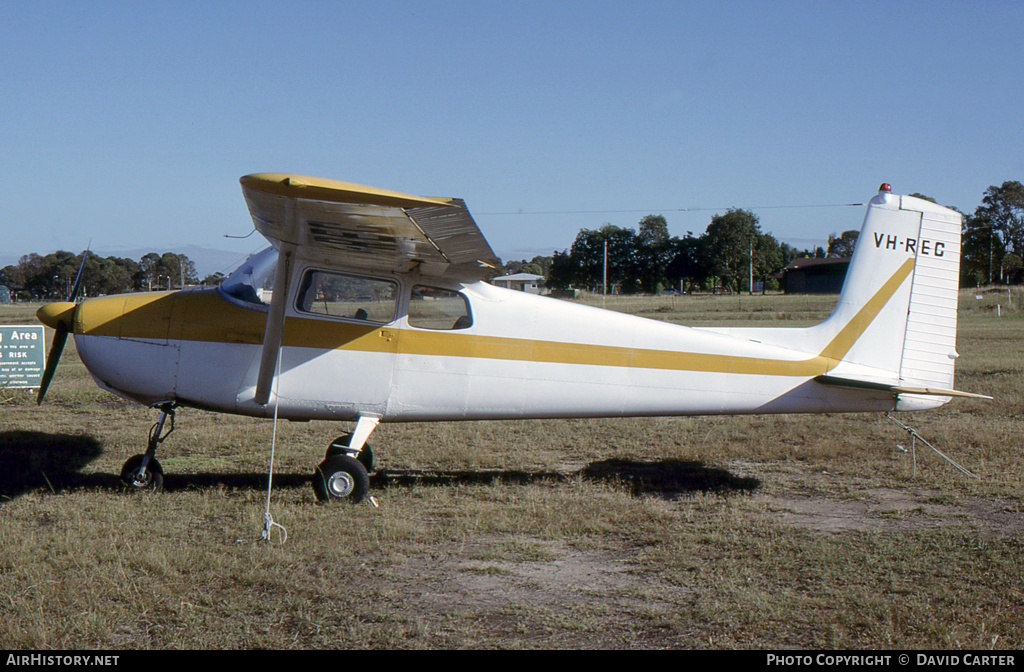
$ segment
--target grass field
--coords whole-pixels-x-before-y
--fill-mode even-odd
[[[271,513],[289,532],[286,544],[261,542],[272,423],[181,408],[176,429],[158,453],[167,475],[165,492],[130,496],[116,479],[125,458],[141,451],[156,413],[102,392],[91,382],[70,341],[44,406],[22,391],[0,392],[0,648],[566,647],[1020,649],[1024,644],[1022,476],[1024,472],[1024,295],[994,290],[961,293],[957,388],[995,395],[994,402],[960,399],[936,411],[898,417],[981,478],[965,477],[879,415],[539,421],[382,425],[371,438],[382,472],[372,477],[375,505],[317,506],[308,477],[330,441],[347,427],[321,422],[280,425]],[[745,296],[605,298],[607,308],[692,325],[807,326],[828,315],[834,297]],[[0,323],[31,322],[35,307],[0,306]]]

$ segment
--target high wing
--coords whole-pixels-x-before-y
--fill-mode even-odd
[[[257,230],[278,248],[279,258],[264,339],[255,398],[260,405],[268,403],[281,343],[288,284],[296,258],[332,266],[380,272],[418,272],[423,275],[468,282],[482,279],[489,269],[500,264],[461,199],[421,197],[345,182],[306,176],[277,173],[260,173],[241,177],[242,190]]]
[[[466,281],[480,280],[500,262],[484,238],[461,199],[422,197],[339,181],[298,175],[263,173],[244,176],[239,180],[255,225],[261,234],[272,241],[296,245],[299,258],[321,261],[333,265],[380,271],[405,272],[416,270],[423,275]]]

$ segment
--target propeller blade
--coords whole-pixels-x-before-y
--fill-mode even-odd
[[[89,248],[83,252],[83,258],[76,276],[73,287],[70,294],[67,298],[67,301],[72,303],[76,301],[81,285],[85,264],[89,254]]]
[[[51,382],[64,347],[66,342],[69,330],[62,321],[56,327],[52,345],[46,363],[37,398],[37,405],[41,405],[42,401]]]
[[[76,304],[68,302],[57,302],[44,305],[36,313],[37,318],[44,324],[54,329],[55,333],[51,349],[48,355],[37,399],[37,404],[41,404],[47,389],[52,379],[68,336],[73,331],[76,308]]]

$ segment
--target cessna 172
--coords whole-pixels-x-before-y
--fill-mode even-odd
[[[957,212],[914,197],[893,195],[885,184],[870,203],[837,307],[823,323],[807,328],[690,328],[498,288],[481,281],[498,261],[460,199],[420,197],[331,180],[284,174],[253,174],[239,180],[256,228],[272,245],[248,260],[216,288],[120,295],[43,306],[37,317],[57,330],[38,397],[41,403],[68,334],[73,332],[80,357],[101,388],[161,410],[145,452],[126,461],[121,476],[130,488],[160,488],[164,475],[154,453],[165,436],[164,423],[179,405],[249,416],[356,421],[353,432],[334,441],[313,476],[318,499],[360,501],[368,492],[372,456],[365,442],[379,422],[531,418],[854,412],[931,409],[966,393],[953,390],[961,219]]]

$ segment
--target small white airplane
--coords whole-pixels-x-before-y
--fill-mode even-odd
[[[100,388],[161,410],[145,452],[126,461],[121,476],[130,488],[160,488],[164,474],[154,455],[176,407],[185,406],[248,416],[355,421],[354,431],[333,441],[313,475],[318,499],[359,501],[367,494],[373,457],[365,441],[380,422],[730,414],[877,412],[936,408],[956,396],[981,396],[953,390],[961,214],[918,198],[890,194],[888,184],[871,200],[842,292],[830,318],[810,328],[690,328],[494,287],[481,280],[498,262],[461,199],[420,197],[338,181],[287,174],[253,174],[240,180],[255,227],[272,245],[248,260],[217,288],[118,295],[42,306],[37,318],[57,330],[38,399],[41,404],[68,334],[73,332],[79,355]]]

